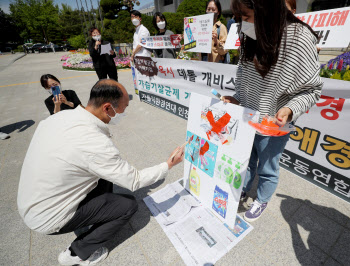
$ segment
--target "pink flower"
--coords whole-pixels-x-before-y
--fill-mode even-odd
[[[341,59],[339,62],[338,68],[337,66],[338,71],[341,71],[343,66],[343,61],[345,60]]]

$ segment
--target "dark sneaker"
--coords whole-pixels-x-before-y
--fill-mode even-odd
[[[258,219],[262,214],[266,208],[267,207],[267,203],[260,203],[256,200],[250,205],[250,209],[244,213],[244,219],[248,222],[252,222]]]
[[[247,199],[247,195],[246,192],[242,191],[240,198],[240,202],[242,202],[246,200]]]

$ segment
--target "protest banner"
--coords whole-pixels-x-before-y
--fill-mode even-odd
[[[282,167],[345,200],[350,202],[350,123],[350,82],[323,78],[324,83],[321,99],[307,113],[303,115],[297,120],[296,125],[297,132],[292,133],[279,163]]]
[[[213,20],[214,14],[208,14],[204,15],[190,17],[184,17],[184,49],[191,52],[211,53],[212,39]]]
[[[173,34],[173,35],[153,36],[142,38],[140,44],[142,46],[149,49],[174,49],[181,48],[181,43],[180,45],[181,39],[181,35],[179,34]]]
[[[296,14],[297,17],[304,22],[310,25],[311,28],[318,34],[319,38],[317,42],[317,46],[321,48],[325,48],[330,47],[335,48],[339,48],[348,47],[350,40],[350,17],[349,15],[350,11],[350,7],[346,7],[344,8],[326,10],[315,12]]]
[[[137,87],[141,101],[144,101],[157,107],[165,110],[187,120],[189,103],[191,92],[195,92],[201,94],[211,96],[211,89],[214,88],[223,95],[233,95],[235,87],[235,83],[237,66],[233,65],[221,64],[206,62],[187,60],[182,60],[144,57],[135,57],[135,63],[137,82]]]
[[[184,177],[185,187],[193,195],[199,199],[204,206],[212,210],[213,212],[221,221],[226,223],[229,227],[233,228],[250,156],[255,135],[255,129],[248,124],[249,116],[258,117],[260,113],[256,111],[236,105],[231,104],[227,104],[222,101],[196,93],[192,93],[191,97],[187,127],[187,134],[186,139],[188,143],[185,150],[184,171]]]
[[[317,46],[320,48],[343,48],[348,46],[350,42],[350,17],[349,15],[350,11],[350,7],[346,7],[344,8],[325,10],[321,11],[297,14],[296,15],[299,19],[306,23],[318,34],[319,38],[317,41]],[[232,24],[225,45],[225,49],[237,49],[240,45],[239,36],[237,32],[237,24]]]

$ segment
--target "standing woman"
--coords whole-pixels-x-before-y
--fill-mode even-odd
[[[225,25],[221,23],[218,19],[220,18],[221,14],[221,5],[219,0],[209,0],[206,4],[206,13],[209,14],[214,13],[214,23],[212,31],[212,45],[210,54],[202,53],[201,58],[202,61],[215,62],[224,62],[225,56],[228,51],[224,49],[225,44],[227,37],[227,29]]]
[[[239,28],[241,32],[241,56],[237,72],[236,93],[233,97],[225,97],[225,101],[256,110],[260,112],[260,122],[265,115],[275,117],[275,121],[280,127],[289,122],[294,121],[313,106],[320,97],[323,84],[319,75],[320,67],[316,46],[317,35],[308,25],[300,20],[286,7],[285,0],[232,0],[231,5],[235,17],[239,19]],[[246,192],[250,191],[256,172],[259,177],[257,192],[257,197],[243,217],[251,222],[259,218],[266,208],[277,187],[279,176],[279,160],[289,138],[289,134],[279,137],[271,137],[256,133],[241,197],[242,201],[246,196]]]
[[[153,17],[153,24],[157,32],[156,36],[168,35],[172,35],[175,34],[171,31],[167,29],[167,22],[165,16],[160,12],[156,12]],[[178,51],[181,49],[153,49],[153,52],[156,58],[170,58],[174,59],[176,56],[176,51]]]
[[[90,30],[90,35],[92,38],[89,44],[89,52],[92,59],[94,68],[99,79],[106,79],[108,74],[108,78],[118,81],[117,69],[115,64],[114,59],[116,55],[112,46],[110,42],[102,40],[100,31],[97,28],[93,27]],[[105,45],[110,43],[111,49],[108,54],[101,54],[101,45]]]

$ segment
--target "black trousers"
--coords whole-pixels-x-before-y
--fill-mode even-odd
[[[118,81],[118,76],[116,67],[104,67],[100,68],[95,68],[96,73],[99,79],[106,79],[108,74],[108,77],[117,81]]]
[[[106,247],[108,242],[114,239],[117,233],[127,222],[138,209],[137,200],[131,195],[113,194],[113,183],[100,179],[97,187],[88,194],[84,200],[80,203],[76,212],[71,219],[60,231],[54,234],[62,234],[71,232],[84,227],[92,225],[92,227],[86,232],[76,238],[71,245],[71,249],[83,260],[88,259],[92,253],[101,247]]]

